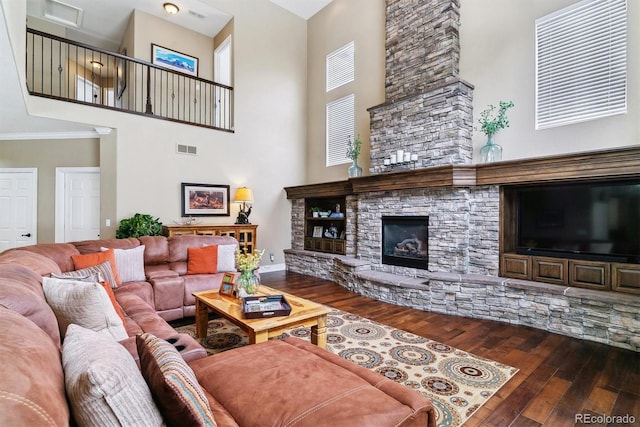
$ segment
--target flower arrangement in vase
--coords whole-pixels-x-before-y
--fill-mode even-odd
[[[348,170],[348,177],[357,177],[362,175],[362,168],[358,164],[358,158],[361,151],[361,147],[362,143],[359,135],[354,139],[352,140],[350,135],[348,140],[347,153],[346,152],[347,158],[352,159],[352,166]]]
[[[510,123],[506,115],[507,109],[514,107],[513,101],[500,101],[497,113],[495,112],[496,108],[494,105],[490,105],[480,113],[480,118],[477,120],[480,125],[480,129],[487,137],[487,143],[480,149],[481,161],[484,163],[502,160],[502,147],[494,142],[494,135],[500,130],[509,127]]]
[[[239,248],[236,248],[235,257],[237,267],[240,271],[240,275],[237,285],[240,298],[255,294],[259,291],[260,279],[257,273],[264,251],[256,249],[253,253],[242,253]]]

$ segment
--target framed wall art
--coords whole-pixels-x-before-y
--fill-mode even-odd
[[[155,44],[152,44],[151,62],[155,65],[165,68],[198,77],[198,58],[187,55]]]
[[[182,208],[181,212],[183,217],[190,216],[230,216],[230,185],[220,185],[189,183],[181,183],[181,200]]]
[[[314,226],[313,228],[313,232],[312,237],[317,237],[315,238],[322,237],[323,231],[323,227],[321,226]]]

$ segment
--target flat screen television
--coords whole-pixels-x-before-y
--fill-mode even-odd
[[[525,187],[516,190],[517,224],[517,245],[516,252],[521,254],[640,264],[640,180],[619,182],[585,183],[578,184]]]

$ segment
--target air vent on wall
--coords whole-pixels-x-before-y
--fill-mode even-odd
[[[177,153],[181,154],[196,155],[197,155],[197,147],[195,146],[186,145],[182,144],[177,144]]]
[[[44,4],[43,14],[45,18],[67,25],[79,28],[82,23],[83,14],[84,10],[80,8],[55,0],[47,0]]]

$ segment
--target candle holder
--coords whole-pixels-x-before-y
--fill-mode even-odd
[[[415,170],[418,160],[416,157],[415,159],[407,161],[398,162],[386,164],[387,163],[383,164],[382,168],[387,172],[392,172],[397,169],[410,170]]]

